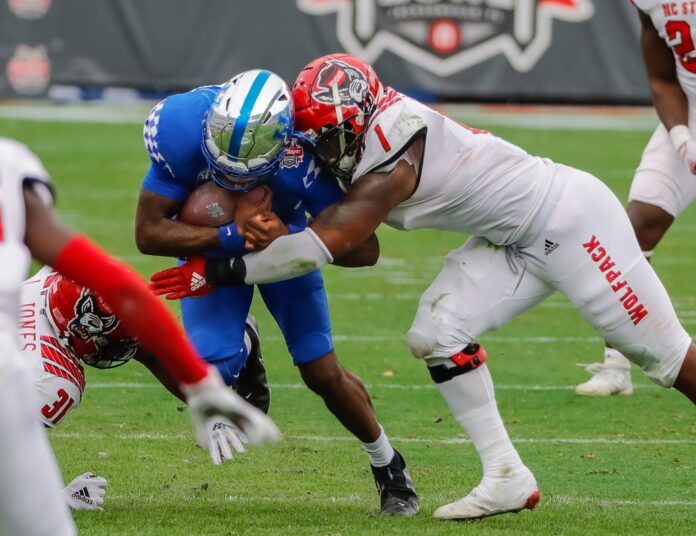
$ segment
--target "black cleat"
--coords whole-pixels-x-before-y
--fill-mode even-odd
[[[381,513],[388,515],[409,517],[414,516],[419,512],[419,500],[413,484],[411,475],[401,454],[396,450],[393,459],[386,467],[371,467],[380,498],[381,508]]]
[[[267,414],[270,406],[270,389],[261,352],[257,320],[250,313],[246,321],[246,325],[245,329],[251,340],[251,348],[246,362],[244,366],[240,371],[235,388],[234,388],[237,393],[251,404]]]

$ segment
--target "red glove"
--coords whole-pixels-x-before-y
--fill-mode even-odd
[[[182,265],[164,270],[151,275],[149,288],[156,295],[165,295],[166,299],[170,300],[181,299],[185,297],[198,297],[203,296],[211,292],[214,287],[206,283],[205,272],[206,257],[194,257]]]

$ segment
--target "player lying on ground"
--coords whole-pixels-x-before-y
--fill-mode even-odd
[[[124,332],[119,319],[103,299],[55,272],[49,267],[44,267],[22,285],[19,304],[19,349],[31,371],[39,403],[40,419],[46,427],[53,428],[64,422],[69,414],[80,405],[86,384],[83,364],[100,369],[110,369],[124,364],[133,359],[143,363],[173,395],[185,402],[185,397],[177,382],[155,357],[138,346],[137,341]],[[64,497],[71,508],[97,510],[102,508],[107,484],[106,479],[86,472],[72,481],[64,490]],[[215,466],[233,458],[232,449],[243,453],[246,437],[236,427],[210,420],[208,428],[210,454]],[[246,320],[249,336],[257,340],[252,316]],[[240,391],[242,398],[252,399],[253,393]]]
[[[350,55],[332,55],[315,60],[302,71],[293,89],[298,128],[315,135],[315,154],[321,164],[344,178],[349,186],[344,200],[324,210],[304,232],[278,238],[265,250],[229,260],[195,258],[187,264],[152,276],[156,292],[195,295],[190,286],[192,272],[205,274],[207,285],[218,286],[268,282],[297,276],[328,263],[361,242],[383,222],[402,230],[425,228],[455,231],[472,235],[465,245],[447,255],[443,269],[421,298],[417,314],[407,338],[413,356],[425,359],[431,376],[457,420],[468,433],[481,458],[484,471],[482,483],[463,499],[437,509],[434,516],[447,519],[468,519],[533,507],[539,498],[536,481],[511,444],[497,408],[485,354],[475,341],[560,290],[603,338],[642,367],[653,381],[665,387],[674,386],[696,403],[696,347],[678,321],[665,290],[642,254],[622,205],[603,183],[587,173],[534,156],[486,132],[470,129],[389,88],[383,88],[370,66]],[[250,247],[259,241],[251,224],[247,236]]]
[[[187,398],[197,440],[208,446],[207,423],[212,419],[235,423],[252,443],[277,440],[279,433],[273,422],[261,412],[225,388],[215,369],[208,368],[192,347],[166,307],[151,295],[139,277],[82,236],[76,235],[58,222],[51,208],[53,198],[47,174],[37,157],[22,144],[0,137],[0,264],[4,267],[0,271],[0,431],[0,523],[3,533],[62,536],[76,532],[60,493],[60,474],[34,408],[37,404],[30,376],[17,348],[18,306],[20,289],[32,256],[38,261],[55,267],[56,271],[97,291],[121,319],[124,329],[138,337],[142,346],[160,357],[162,364],[181,387]],[[41,506],[40,516],[36,512],[37,503]]]
[[[289,88],[276,74],[255,70],[239,74],[223,86],[207,86],[167,98],[155,107],[146,122],[144,136],[152,164],[142,183],[136,221],[136,240],[142,253],[182,257],[207,253],[228,256],[245,254],[243,227],[249,216],[272,205],[276,218],[269,225],[277,234],[300,233],[306,226],[306,212],[315,217],[344,196],[334,176],[321,171],[315,160],[304,151],[293,131],[294,111]],[[418,499],[402,456],[394,450],[377,420],[369,396],[361,380],[340,365],[333,347],[329,311],[320,270],[309,270],[296,279],[257,287],[282,332],[289,350],[305,384],[322,399],[339,421],[364,444],[379,489],[381,509],[386,514],[411,515],[418,513]],[[254,292],[254,285],[216,289],[202,298],[182,300],[182,314],[185,330],[203,358],[218,368],[228,385],[233,385],[246,353],[243,342],[244,324]],[[377,238],[369,232],[350,254],[334,262],[348,267],[375,264],[379,254]],[[216,228],[190,224],[188,214],[199,213],[203,207],[213,216],[233,211],[236,222]],[[234,208],[225,196],[205,202],[211,185],[198,186],[210,179],[225,191],[238,192]],[[205,286],[201,276],[192,286]],[[191,202],[195,197],[204,207]]]
[[[692,9],[685,12],[679,8],[674,12],[663,8],[664,3],[657,0],[633,0],[638,8],[642,27],[641,44],[654,105],[661,122],[646,146],[632,182],[629,194],[627,212],[644,255],[648,259],[677,216],[687,208],[696,197],[696,145],[696,110],[692,101],[696,96],[696,49],[692,41],[696,28],[696,12]],[[633,390],[630,372],[630,361],[617,350],[607,346],[604,363],[591,365],[587,368],[595,376],[575,389],[578,394],[591,395],[631,394]]]

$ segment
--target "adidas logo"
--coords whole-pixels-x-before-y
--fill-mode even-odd
[[[206,278],[196,272],[192,273],[190,288],[192,292],[197,290],[206,284]]]
[[[545,244],[544,254],[547,255],[551,254],[551,253],[559,247],[559,244],[550,240],[546,239],[544,246]]]
[[[93,500],[90,497],[88,489],[86,487],[72,493],[72,497],[77,500],[84,502],[88,504],[93,504]]]

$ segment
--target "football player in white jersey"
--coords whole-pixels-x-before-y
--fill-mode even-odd
[[[696,60],[696,5],[690,2],[663,2],[656,0],[632,0],[638,9],[641,22],[641,46],[646,66],[653,103],[661,121],[644,150],[641,161],[635,173],[629,194],[628,215],[644,255],[648,259],[676,217],[688,207],[696,196]],[[604,396],[615,394],[631,394],[633,390],[629,360],[615,348],[606,347],[604,363],[591,364],[587,370],[594,374],[590,380],[577,386],[576,392],[583,395]]]
[[[24,282],[20,293],[18,334],[20,341],[19,349],[31,369],[35,388],[38,394],[40,419],[46,428],[54,428],[66,420],[67,416],[80,405],[86,385],[83,364],[99,369],[111,369],[122,365],[133,359],[145,365],[168,391],[185,403],[185,397],[177,382],[152,354],[139,347],[137,340],[126,333],[110,306],[99,296],[59,274],[49,267],[44,267]],[[220,422],[210,422],[210,453],[215,465],[234,458],[231,447],[239,453],[244,452],[245,437],[238,429]],[[74,509],[101,509],[106,483],[105,479],[83,476],[77,478],[86,485],[78,488],[76,481],[66,488],[65,493],[69,505]],[[256,390],[247,388],[250,382],[244,380],[235,390],[266,414],[269,401],[264,397],[255,398]],[[255,318],[250,314],[246,322],[245,344],[249,346],[250,355],[258,352],[258,330]]]
[[[296,276],[326,264],[362,242],[382,222],[402,230],[426,228],[463,232],[473,237],[446,257],[443,270],[423,295],[407,340],[414,357],[425,359],[429,372],[455,417],[469,435],[483,462],[483,480],[468,496],[438,509],[434,516],[444,519],[470,519],[534,507],[539,498],[537,483],[511,443],[498,412],[492,381],[485,362],[487,354],[476,341],[484,333],[498,328],[558,290],[564,294],[602,337],[644,369],[652,380],[665,387],[676,387],[696,403],[696,347],[678,320],[665,289],[642,254],[626,214],[618,199],[602,182],[587,173],[537,157],[493,135],[458,124],[425,105],[381,85],[371,66],[352,56],[339,53],[314,60],[300,73],[293,90],[298,128],[313,140],[315,157],[348,185],[346,199],[325,209],[304,232],[273,239],[263,223],[273,217],[269,214],[246,223],[247,246],[267,249],[232,259],[192,258],[187,264],[152,275],[154,292],[169,295],[197,295],[191,288],[193,274],[204,274],[210,286],[268,282]]]
[[[37,404],[29,370],[19,354],[17,333],[20,288],[32,256],[42,263],[54,266],[57,271],[98,291],[121,318],[125,328],[137,336],[141,344],[157,355],[166,357],[163,364],[181,386],[187,398],[197,439],[203,445],[208,445],[207,424],[210,419],[226,419],[240,427],[251,442],[258,443],[275,440],[279,434],[271,419],[227,390],[215,370],[208,369],[193,349],[167,308],[150,294],[143,282],[122,264],[107,255],[83,236],[76,235],[61,225],[51,210],[52,194],[47,173],[36,156],[21,143],[0,137],[0,264],[3,268],[0,272],[0,525],[3,534],[64,536],[74,534],[75,528],[60,492],[60,474],[35,410]],[[155,327],[152,318],[159,319]]]

